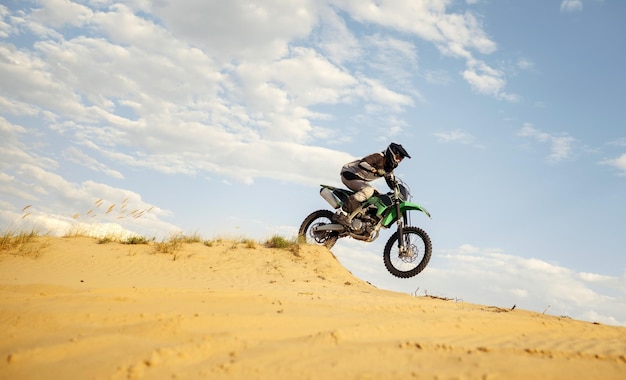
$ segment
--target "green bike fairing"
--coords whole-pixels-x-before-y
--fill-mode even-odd
[[[381,198],[377,197],[373,197],[367,200],[369,203],[375,205],[377,208],[377,212],[376,216],[383,217],[382,225],[385,227],[388,227],[397,220],[397,212],[396,208],[394,204],[389,205],[384,203]],[[431,216],[429,212],[423,207],[417,204],[409,202],[401,202],[400,205],[401,214],[404,215],[408,211],[413,210],[417,210],[422,212],[430,218]]]

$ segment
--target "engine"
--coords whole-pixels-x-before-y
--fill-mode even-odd
[[[376,225],[378,224],[378,220],[372,217],[369,213],[365,213],[365,214],[359,217],[354,218],[351,223],[352,231],[350,235],[354,238],[361,240],[371,241],[373,237],[373,234],[376,230]],[[377,232],[375,235],[377,236]]]

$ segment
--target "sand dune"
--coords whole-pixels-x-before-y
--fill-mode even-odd
[[[0,254],[0,379],[428,379],[626,379],[626,328],[602,325],[549,316],[517,309],[512,310],[383,291],[353,277],[324,247],[302,246],[297,255],[290,251],[225,241],[209,246],[198,243],[185,245],[175,254],[156,253],[151,245],[98,244],[94,238],[38,238],[29,256]]]

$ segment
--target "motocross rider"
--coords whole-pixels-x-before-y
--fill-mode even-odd
[[[341,172],[341,180],[348,188],[354,192],[342,206],[340,210],[335,216],[335,221],[349,228],[351,221],[351,214],[365,201],[374,195],[377,189],[368,183],[379,178],[384,177],[389,187],[393,186],[391,181],[393,177],[393,171],[404,157],[411,158],[407,151],[400,144],[392,143],[384,151],[371,154],[363,158],[348,163],[343,166]]]

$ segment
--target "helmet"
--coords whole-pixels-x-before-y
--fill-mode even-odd
[[[387,148],[384,153],[385,161],[385,169],[387,172],[391,171],[396,168],[401,160],[405,157],[411,158],[407,151],[399,144],[395,143],[391,143]]]

